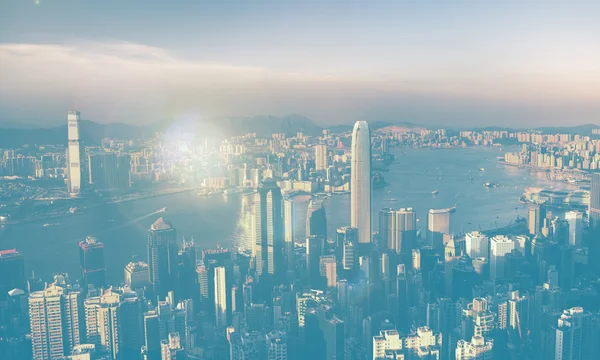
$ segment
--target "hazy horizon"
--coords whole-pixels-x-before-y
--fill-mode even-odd
[[[0,125],[22,122],[39,126],[61,125],[69,108],[80,110],[83,118],[100,123],[145,124],[191,116],[198,119],[225,116],[240,116],[301,114],[321,125],[349,124],[356,120],[406,122],[427,126],[462,127],[508,126],[521,128],[599,123],[600,107],[600,4],[590,2],[548,3],[520,1],[479,4],[457,1],[414,3],[328,1],[310,4],[283,1],[239,2],[192,4],[180,0],[165,4],[136,1],[121,3],[40,0],[0,5]]]

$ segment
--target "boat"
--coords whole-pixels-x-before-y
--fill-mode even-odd
[[[478,169],[483,172],[484,171],[486,170],[482,167],[483,168]]]
[[[47,227],[52,225],[48,223],[46,223],[42,225],[44,226],[42,227]]]
[[[439,192],[439,190],[434,190],[432,193],[432,195],[437,195]]]
[[[72,214],[76,212],[77,211],[77,207],[71,207],[69,210],[70,213]]]
[[[167,208],[165,207],[162,208],[158,210],[159,213],[166,212]]]
[[[396,198],[387,198],[389,199],[385,199],[385,201],[389,201],[394,202],[399,200]]]

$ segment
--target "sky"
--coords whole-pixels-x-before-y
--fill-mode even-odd
[[[349,123],[359,120],[405,121],[423,125],[450,126],[518,126],[522,127],[600,123],[600,1],[425,1],[305,1],[59,0],[0,0],[0,124],[56,125],[65,122],[68,108],[80,110],[83,118],[102,123],[118,122],[141,124],[192,116],[199,119],[234,116],[302,114],[323,125]]]

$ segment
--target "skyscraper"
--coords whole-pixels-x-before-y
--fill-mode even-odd
[[[310,200],[307,212],[306,225],[306,236],[308,237],[312,235],[321,236],[327,240],[327,229],[326,212],[322,201],[318,200]]]
[[[259,277],[268,275],[273,276],[280,273],[283,268],[283,254],[284,232],[282,212],[282,197],[281,190],[275,181],[270,178],[266,178],[258,187],[258,200],[255,204],[254,211],[256,241],[253,254],[256,260],[256,270]]]
[[[80,345],[80,326],[79,299],[80,293],[76,291],[71,291],[55,284],[51,284],[41,291],[31,293],[29,297],[29,306],[32,350],[33,360],[49,360],[69,355],[75,346]]]
[[[7,296],[7,292],[15,288],[25,289],[25,273],[24,256],[15,249],[9,249],[5,250],[0,250],[0,302]]]
[[[465,242],[466,252],[469,257],[474,258],[488,258],[489,244],[489,240],[487,236],[477,231],[466,233],[465,238]]]
[[[530,235],[536,235],[541,234],[542,227],[544,226],[544,220],[546,217],[546,206],[543,204],[530,204],[528,212],[528,227]]]
[[[215,303],[215,313],[216,319],[215,323],[218,328],[224,328],[227,324],[227,295],[226,276],[225,267],[220,266],[215,268],[214,275],[214,291],[215,295],[214,299]]]
[[[295,255],[294,251],[295,233],[295,205],[292,199],[285,199],[284,202],[284,246],[284,253],[285,261],[287,269],[294,269],[295,265]]]
[[[568,234],[568,239],[569,245],[579,248],[583,246],[583,214],[578,211],[569,211],[565,213],[565,218],[568,223],[569,227]]]
[[[308,274],[309,281],[312,286],[317,286],[320,281],[320,258],[323,253],[324,245],[326,240],[321,236],[314,235],[307,237],[306,242],[306,267]]]
[[[372,190],[371,169],[371,137],[368,124],[364,121],[359,121],[355,123],[352,136],[351,159],[351,226],[358,229],[358,244],[369,244],[371,241],[372,226],[371,211],[372,204],[371,199]]]
[[[82,279],[85,285],[92,285],[98,288],[106,286],[105,271],[106,271],[104,263],[104,247],[102,242],[98,242],[94,237],[89,236],[84,240],[79,242],[80,266],[82,274]]]
[[[267,355],[265,359],[270,360],[288,360],[288,346],[287,348],[288,340],[287,335],[285,331],[277,330],[273,330],[265,335],[266,351]]]
[[[93,189],[98,190],[112,190],[117,189],[124,190],[130,188],[131,184],[130,171],[130,156],[127,154],[120,155],[113,152],[102,152],[104,153],[88,154],[89,182]]]
[[[405,208],[397,209],[383,208],[379,214],[379,244],[381,249],[387,249],[395,252],[398,254],[403,254],[410,256],[412,250],[416,243],[416,212],[411,208]]]
[[[81,149],[79,132],[80,118],[80,113],[71,109],[68,113],[68,140],[67,163],[68,189],[71,196],[78,196],[81,191],[81,165],[80,160],[81,154]]]
[[[120,302],[120,294],[113,292],[111,287],[100,296],[86,298],[84,305],[85,315],[86,341],[107,350],[112,359],[117,359],[120,352],[121,339],[120,328],[120,322],[118,310]]]
[[[597,341],[599,339],[592,339],[591,323],[592,319],[591,314],[580,307],[576,307],[565,310],[558,320],[555,339],[555,360],[577,360],[588,359],[591,347],[593,341]]]
[[[428,216],[427,231],[427,244],[434,247],[438,251],[442,251],[444,246],[443,241],[443,235],[450,233],[450,218],[451,214],[449,209],[430,209]]]
[[[154,295],[164,299],[170,290],[174,290],[177,283],[177,258],[178,254],[177,237],[175,229],[161,217],[153,223],[149,231],[148,238],[148,252],[149,282],[154,290]]]
[[[600,173],[593,173],[591,180],[590,196],[589,215],[590,223],[596,227],[600,227]]]
[[[495,281],[504,278],[505,258],[506,254],[510,253],[514,249],[515,245],[513,240],[508,238],[503,235],[497,235],[492,238],[490,242],[490,279]]]
[[[324,171],[326,170],[328,165],[327,156],[327,149],[326,145],[320,144],[315,146],[315,165],[316,171]]]

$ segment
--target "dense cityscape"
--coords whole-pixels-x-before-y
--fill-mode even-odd
[[[479,130],[457,132],[393,126],[373,127],[361,120],[349,131],[324,130],[318,135],[276,133],[264,138],[253,133],[224,139],[206,138],[198,144],[179,136],[132,139],[105,138],[100,144],[82,144],[80,112],[69,110],[64,144],[34,145],[4,149],[0,169],[0,225],[5,232],[19,224],[37,223],[81,214],[101,206],[182,192],[192,197],[233,197],[242,204],[244,235],[211,249],[175,228],[167,207],[151,213],[153,223],[147,231],[147,253],[123,265],[123,278],[111,282],[106,274],[112,261],[104,257],[105,244],[91,235],[78,240],[80,273],[26,274],[27,255],[18,248],[0,248],[0,359],[108,359],[180,360],[185,359],[346,359],[600,359],[600,265],[593,260],[600,255],[600,173],[596,172],[600,158],[598,134],[544,134],[539,131]],[[444,149],[498,147],[497,166],[525,168],[571,188],[527,189],[521,198],[528,212],[505,226],[451,232],[453,213],[461,211],[461,204],[417,214],[412,204],[388,197],[389,207],[373,208],[373,192],[387,192],[386,171],[403,163],[403,151],[412,148]],[[332,197],[350,197],[350,215],[343,226],[328,232],[326,210]],[[309,201],[304,228],[297,229],[298,202]],[[464,174],[464,181],[471,182],[483,168]],[[489,181],[480,185],[488,189],[504,185]],[[225,218],[221,220],[234,227],[237,219]],[[423,197],[439,196],[435,188]],[[490,223],[498,216],[489,212]]]

